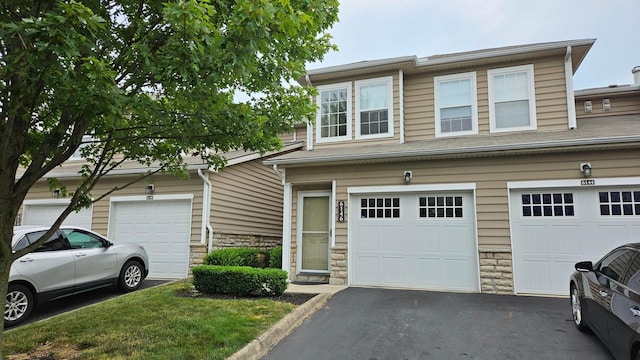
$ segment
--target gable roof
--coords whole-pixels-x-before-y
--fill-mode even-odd
[[[264,157],[268,157],[299,149],[303,147],[303,142],[292,142],[284,145],[282,149],[275,151],[262,154],[256,151],[250,151],[236,150],[224,153],[223,155],[227,160],[227,166],[232,166]],[[157,163],[150,166],[146,166],[135,161],[126,161],[117,168],[109,172],[106,176],[127,175],[142,174],[160,169]],[[67,161],[52,171],[46,174],[44,178],[75,178],[79,177],[79,172],[85,161],[79,160],[77,161]],[[198,156],[186,156],[184,159],[187,165],[187,171],[207,170],[211,168]]]
[[[314,166],[348,164],[461,158],[558,152],[568,152],[597,149],[640,148],[640,114],[632,115],[606,116],[581,119],[579,127],[573,130],[544,132],[540,131],[530,131],[511,133],[467,136],[451,138],[443,138],[409,142],[401,144],[379,145],[364,145],[360,147],[316,149],[309,151],[299,151],[272,158],[264,161],[264,165],[301,166]]]
[[[307,79],[312,83],[347,77],[362,75],[370,73],[397,70],[402,70],[406,73],[443,70],[488,64],[551,56],[565,56],[568,47],[571,47],[573,73],[577,70],[587,53],[594,44],[596,39],[573,40],[510,46],[447,54],[435,55],[419,58],[415,56],[407,56],[359,62],[308,70],[306,77],[298,80],[300,84],[307,85]]]

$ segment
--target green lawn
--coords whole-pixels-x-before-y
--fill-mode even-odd
[[[4,353],[10,359],[30,359],[11,355],[38,351],[38,356],[43,357],[50,353],[55,359],[224,359],[237,351],[294,309],[295,305],[266,299],[252,300],[223,300],[175,296],[190,288],[191,282],[179,282],[135,292],[47,320],[30,324],[5,332]]]

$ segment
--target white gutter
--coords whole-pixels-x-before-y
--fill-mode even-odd
[[[405,143],[405,133],[404,126],[405,128],[404,109],[404,98],[403,71],[401,68],[398,73],[399,79],[399,109],[400,115],[399,113],[400,129],[400,144]]]
[[[568,118],[568,128],[573,129],[577,128],[576,112],[575,103],[575,96],[573,86],[573,80],[572,57],[572,48],[569,44],[567,47],[564,63],[566,90]]]
[[[206,241],[207,245],[208,253],[212,251],[213,239],[213,229],[210,223],[211,201],[212,203],[211,193],[212,185],[208,178],[208,176],[204,175],[200,168],[198,171],[198,175],[204,180],[203,197],[202,224],[201,231],[201,242],[203,245]],[[208,232],[208,243],[206,236]]]

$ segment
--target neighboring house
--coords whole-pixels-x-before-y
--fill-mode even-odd
[[[70,214],[64,224],[85,227],[107,236],[115,241],[128,241],[143,244],[150,256],[150,278],[185,278],[191,266],[201,264],[204,256],[212,249],[231,246],[253,246],[267,249],[280,245],[282,236],[282,202],[283,192],[281,181],[273,170],[263,165],[262,161],[277,154],[261,154],[238,151],[226,153],[227,165],[222,171],[212,170],[198,158],[187,158],[190,176],[187,180],[168,174],[157,174],[116,192],[85,209]],[[50,191],[46,178],[56,177],[72,192],[78,179],[78,170],[84,162],[80,157],[70,159],[38,182],[30,191],[24,202],[20,216],[19,224],[51,224],[69,203],[69,199],[59,198],[56,191]],[[141,174],[153,169],[134,162],[127,162],[101,179],[92,192],[96,197],[115,187],[122,187]],[[295,135],[289,135],[285,146],[277,155],[300,148],[303,144],[295,142]]]
[[[264,161],[279,172],[284,184],[283,263],[292,281],[313,281],[347,285],[494,293],[564,295],[568,290],[568,278],[576,261],[594,260],[616,245],[640,239],[640,68],[635,68],[636,81],[633,85],[574,91],[572,76],[596,40],[588,39],[499,48],[421,58],[407,57],[361,62],[309,71],[302,83],[317,86],[319,111],[315,124],[308,127],[306,149],[278,156]]]

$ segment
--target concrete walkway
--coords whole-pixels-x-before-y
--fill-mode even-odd
[[[331,297],[338,292],[346,288],[346,286],[339,285],[319,284],[296,284],[290,283],[287,288],[286,293],[294,293],[319,294],[297,308],[278,322],[264,333],[227,359],[228,360],[260,359],[275,345],[316,311],[324,306]]]

